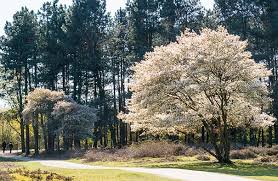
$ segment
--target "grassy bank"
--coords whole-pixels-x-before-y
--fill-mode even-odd
[[[147,181],[145,180],[152,181],[173,181],[173,180],[156,176],[150,174],[138,173],[128,172],[117,170],[80,170],[64,169],[49,167],[44,166],[39,163],[29,162],[25,162],[15,161],[10,159],[0,158],[0,164],[2,173],[0,172],[1,179],[2,178],[6,177],[8,181],[12,176],[14,180],[26,181],[30,181],[36,177],[40,177],[39,181],[40,180],[47,180],[46,177],[51,177],[48,175],[56,175],[63,176],[63,178],[57,179],[52,180],[58,181],[62,180],[66,181],[75,180],[89,181],[93,180],[100,181]],[[6,173],[7,169],[16,170],[10,174]],[[26,171],[29,174],[26,177]]]

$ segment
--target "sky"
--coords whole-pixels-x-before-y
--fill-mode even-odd
[[[5,3],[3,1],[0,7],[0,35],[4,35],[4,28],[6,21],[12,21],[13,15],[14,14],[24,6],[28,7],[30,9],[37,11],[42,6],[43,2],[49,1],[47,0],[6,0]],[[107,10],[113,14],[121,7],[125,7],[126,1],[128,0],[107,0]],[[214,0],[200,0],[203,5],[206,9],[211,9],[213,8]],[[60,3],[70,5],[72,1],[73,0],[60,0]],[[7,106],[5,102],[6,101],[0,100],[0,109],[1,107],[5,107]]]

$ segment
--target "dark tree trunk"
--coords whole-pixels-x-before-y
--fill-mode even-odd
[[[256,139],[255,130],[252,128],[250,128],[250,144],[251,146],[255,146],[256,144]]]
[[[50,153],[55,151],[55,135],[51,132],[52,131],[48,129],[47,139],[48,143],[48,150],[46,151],[50,152]]]
[[[132,134],[131,125],[127,125],[129,126],[129,141],[131,145],[133,141]]]
[[[93,144],[93,148],[97,148],[98,144],[99,135],[98,130],[95,126],[94,131],[94,137]]]
[[[218,131],[217,132],[214,125],[209,123],[209,124],[205,121],[203,121],[204,126],[206,130],[209,134],[210,139],[215,151],[216,152],[213,152],[207,149],[205,150],[207,151],[218,160],[219,163],[231,164],[232,163],[230,159],[230,149],[229,134],[227,125],[226,125],[224,121],[224,125],[223,128],[218,127]],[[218,121],[217,119],[216,123]]]
[[[33,125],[34,137],[35,155],[39,155],[39,133],[38,120],[38,116],[35,116],[34,120],[33,121]]]
[[[261,140],[260,142],[261,138],[261,130],[259,128],[258,133],[259,131],[258,135],[257,142],[256,146],[259,147]]]
[[[69,144],[69,139],[65,136],[63,136],[63,147],[65,151],[68,151],[70,147]]]
[[[30,134],[29,127],[29,123],[26,123],[26,155],[29,155],[30,153]]]
[[[20,118],[20,131],[21,135],[20,133],[21,143],[21,147],[22,153],[25,153],[26,152],[25,141],[25,137],[24,133],[25,135],[24,125],[24,121],[21,115]]]
[[[21,84],[22,79],[21,70],[17,70],[17,97],[19,105],[19,109],[18,112],[20,120],[20,130],[21,146],[22,152],[24,153],[26,152],[25,141],[25,132],[24,127],[25,125],[22,113],[23,109],[23,103],[22,86],[22,82]]]
[[[135,134],[135,142],[138,142],[139,140],[139,133],[137,131]]]
[[[111,148],[114,148],[115,147],[117,143],[116,142],[116,136],[115,129],[113,124],[110,125],[111,139]]]
[[[273,128],[271,125],[268,129],[268,143],[269,147],[272,147],[273,133],[272,134],[273,130]]]
[[[27,61],[25,64],[24,70],[25,68],[24,83],[24,92],[26,98],[28,94],[28,82],[29,70],[27,66],[28,66]],[[26,132],[26,155],[29,155],[30,153],[30,138],[29,123],[27,122],[25,126]]]
[[[46,127],[44,122],[44,118],[42,114],[41,116],[41,122],[42,130],[43,134],[44,144],[45,151],[48,151],[48,147],[47,142],[48,144],[47,136],[47,132]]]
[[[243,129],[243,145],[246,146],[247,144],[247,130],[245,129]]]
[[[107,133],[108,135],[107,131],[107,127],[105,124],[103,133],[104,141],[104,147],[106,148],[108,144],[108,140]]]
[[[120,122],[120,142],[121,146],[124,146],[125,145],[126,133],[125,125],[121,120]]]
[[[66,83],[66,66],[63,66],[62,73],[62,88],[64,93],[67,94]]]
[[[77,137],[75,137],[74,140],[74,145],[75,149],[79,150],[81,147],[81,143],[79,138]]]
[[[262,136],[262,147],[265,147],[265,141],[264,130],[262,128],[261,132],[262,130],[261,138]]]
[[[205,129],[203,125],[202,128],[202,136],[201,134],[202,143],[205,143]]]
[[[278,144],[278,125],[277,120],[274,128],[275,128],[275,143]]]

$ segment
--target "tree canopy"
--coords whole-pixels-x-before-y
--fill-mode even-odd
[[[125,117],[129,122],[135,126],[157,130],[157,128],[173,128],[190,131],[204,126],[213,140],[212,141],[215,149],[215,153],[211,153],[221,162],[229,162],[230,137],[229,133],[229,129],[236,127],[273,125],[275,119],[265,113],[271,100],[268,96],[269,94],[266,81],[271,72],[262,64],[256,63],[251,57],[251,53],[246,51],[247,41],[240,41],[240,37],[229,34],[225,28],[220,27],[216,30],[204,29],[199,34],[186,31],[179,37],[177,42],[171,43],[166,46],[156,47],[153,52],[147,53],[143,61],[133,67],[134,72],[133,81],[130,86],[133,93],[129,107],[130,113]]]

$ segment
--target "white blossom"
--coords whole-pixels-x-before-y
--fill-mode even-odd
[[[239,127],[249,125],[265,126],[272,124],[274,118],[262,113],[262,108],[267,108],[271,100],[268,97],[269,92],[264,81],[271,73],[263,64],[256,63],[251,57],[251,53],[246,51],[247,41],[241,41],[238,36],[230,35],[225,28],[219,27],[216,31],[208,29],[203,29],[200,34],[194,33],[186,31],[179,37],[177,42],[173,42],[166,46],[156,47],[153,52],[147,53],[144,59],[141,63],[136,64],[133,68],[134,73],[133,80],[130,84],[133,95],[128,107],[130,112],[126,115],[121,114],[119,117],[132,124],[133,130],[143,129],[152,132],[183,129],[191,131],[203,125],[204,121],[209,124],[214,124],[215,120],[220,120],[219,126],[226,124],[230,127]]]

